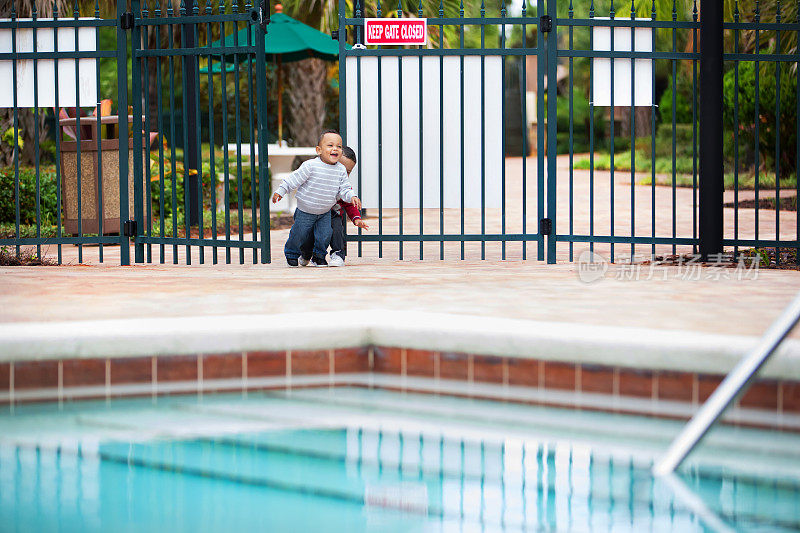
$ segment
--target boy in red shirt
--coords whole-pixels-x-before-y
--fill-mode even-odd
[[[360,210],[353,204],[340,201],[331,209],[331,220],[332,234],[330,244],[330,258],[327,265],[333,267],[343,266],[346,254],[346,223],[345,212],[356,227],[368,230],[369,226],[362,220]],[[317,264],[315,259],[312,259],[314,240],[313,233],[301,247],[301,255],[298,259],[299,266],[327,266],[322,258],[322,264]],[[339,160],[345,167],[349,176],[357,162],[356,154],[352,148],[345,146]]]

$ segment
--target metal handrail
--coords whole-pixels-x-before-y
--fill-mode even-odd
[[[665,454],[653,467],[653,473],[658,476],[666,475],[675,471],[735,399],[743,393],[764,363],[770,358],[780,344],[800,320],[800,292],[750,351],[727,376],[674,440]]]

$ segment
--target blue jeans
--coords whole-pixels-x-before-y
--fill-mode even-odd
[[[345,225],[347,220],[344,211],[338,214],[331,210],[331,223],[332,235],[330,241],[331,254],[337,254],[343,259],[345,258],[347,245],[346,238],[346,232]],[[309,234],[308,238],[301,247],[301,256],[309,260],[312,255],[315,239],[313,234]]]
[[[332,233],[331,222],[331,216],[330,209],[323,214],[315,215],[296,209],[294,216],[294,221],[284,248],[284,252],[287,259],[297,259],[301,254],[301,247],[306,240],[313,234],[314,238],[313,254],[316,256],[325,258]]]

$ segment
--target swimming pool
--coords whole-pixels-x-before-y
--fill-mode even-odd
[[[714,430],[678,478],[654,479],[648,470],[683,423],[637,416],[351,387],[327,387],[286,391],[24,405],[0,415],[0,530],[5,531],[646,531],[797,530],[800,526],[800,434],[726,426]]]

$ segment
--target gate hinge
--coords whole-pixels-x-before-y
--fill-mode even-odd
[[[338,40],[340,35],[340,30],[336,29],[338,30],[333,30],[331,33],[331,38],[334,40]],[[344,33],[345,41],[347,38],[347,31],[345,28]]]
[[[544,15],[540,17],[539,29],[543,33],[549,33],[552,29],[552,18],[548,15]]]
[[[137,224],[135,220],[128,220],[124,222],[123,232],[124,237],[136,237],[137,231]]]
[[[552,232],[552,220],[548,218],[542,218],[539,222],[539,233],[542,235],[550,235]]]
[[[134,26],[134,16],[132,12],[125,12],[120,17],[120,25],[121,29],[126,30],[131,30]]]

